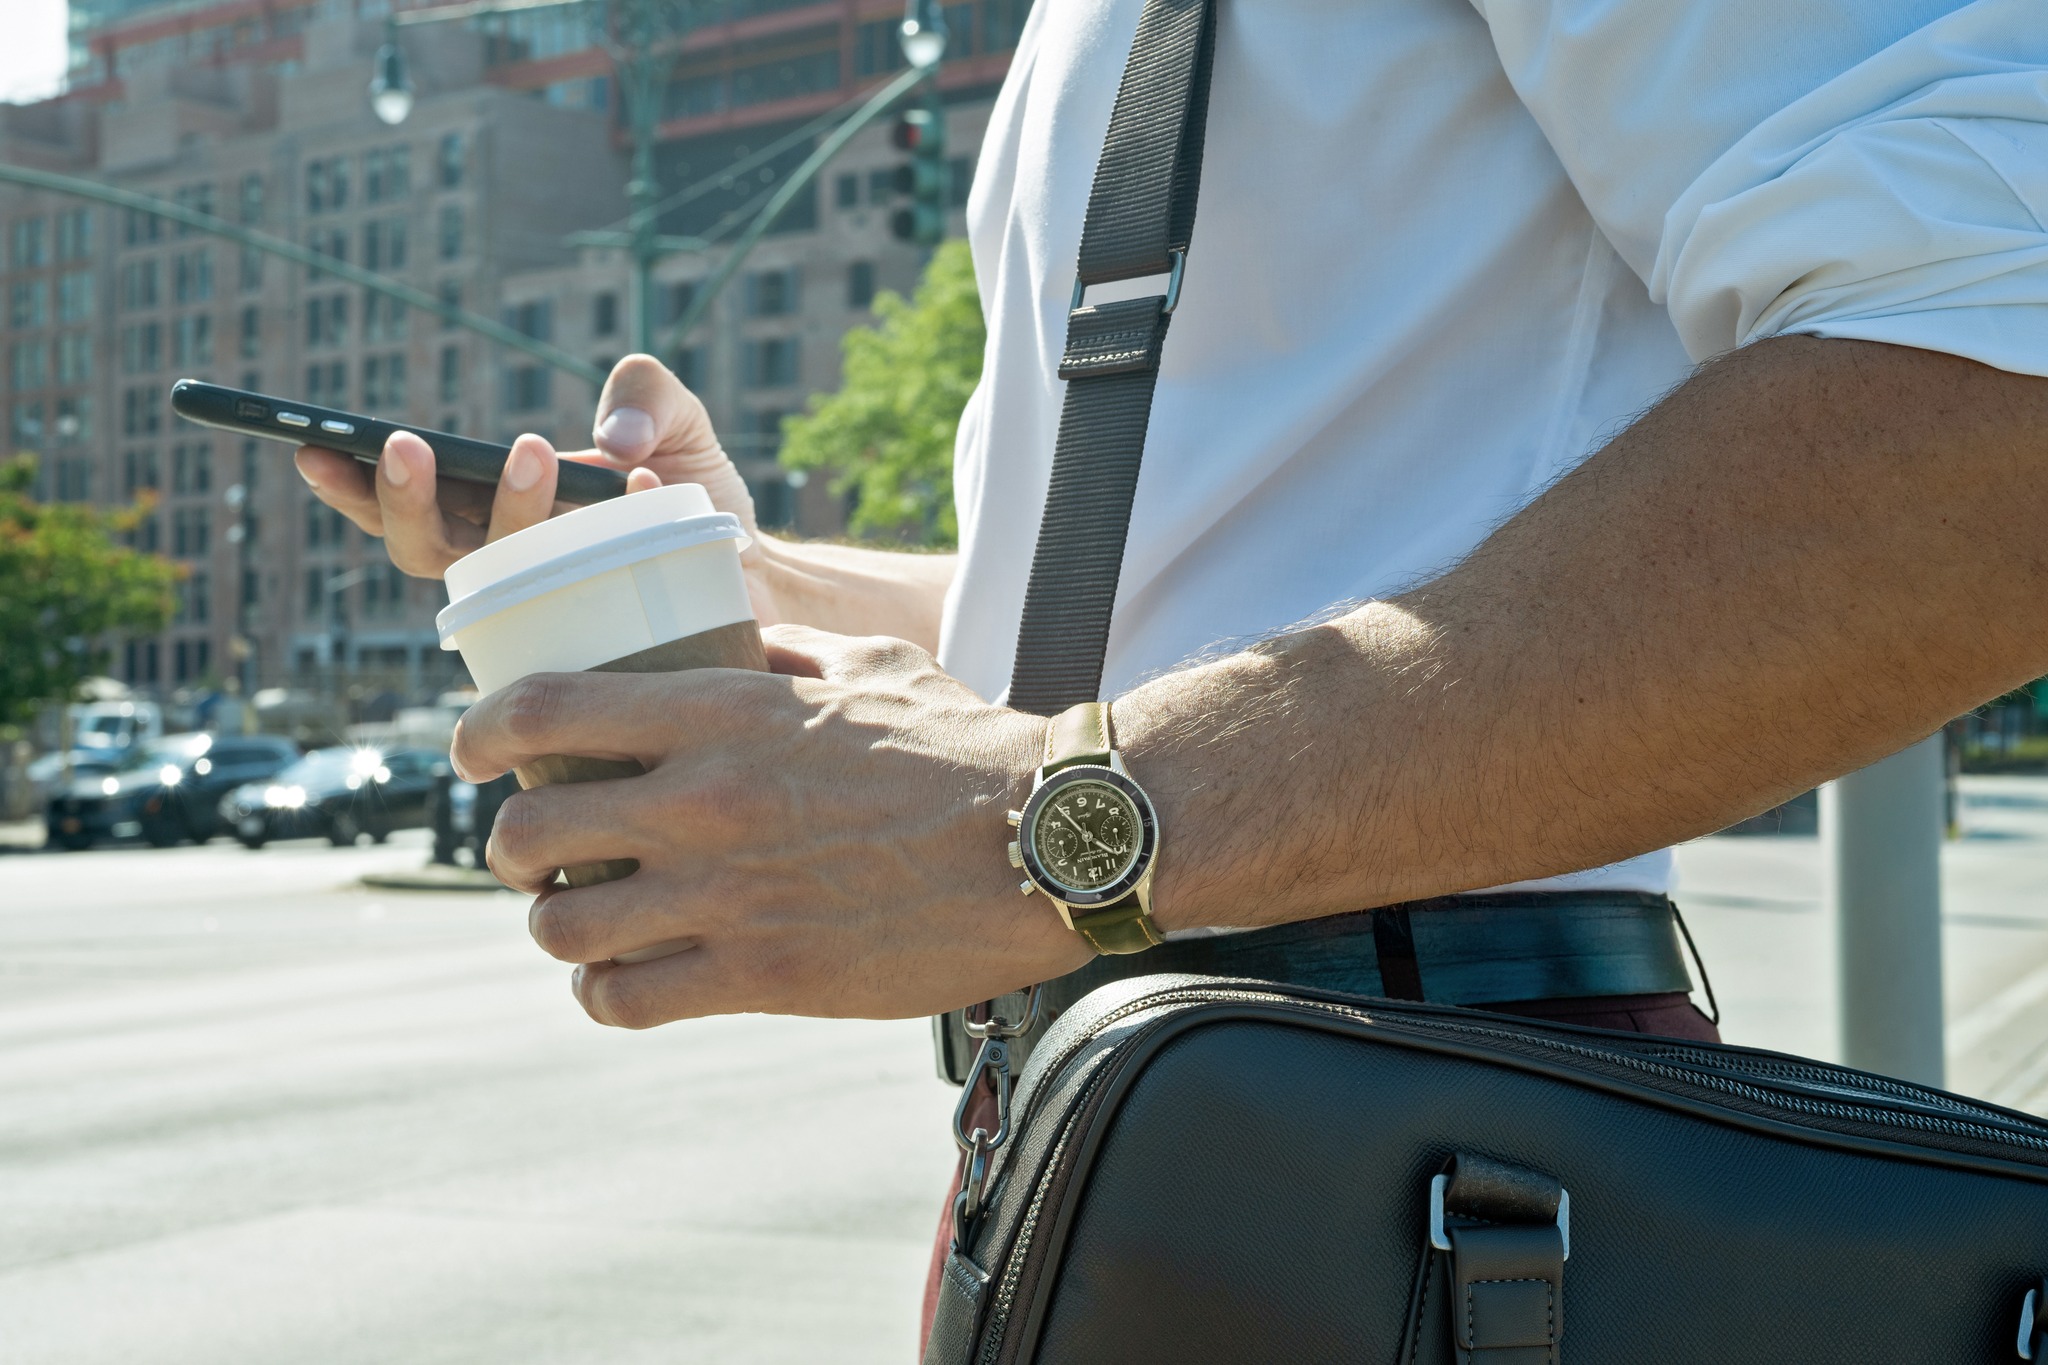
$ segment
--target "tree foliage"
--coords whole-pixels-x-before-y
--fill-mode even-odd
[[[42,702],[69,698],[80,681],[106,668],[105,634],[112,631],[156,632],[168,623],[174,607],[177,567],[163,558],[122,548],[116,537],[147,511],[146,505],[114,511],[70,503],[40,504],[32,496],[36,465],[31,456],[0,462],[0,724],[26,722]]]
[[[953,239],[936,250],[912,301],[886,291],[875,298],[878,328],[851,330],[843,339],[843,385],[836,393],[813,397],[806,413],[786,420],[782,463],[789,469],[833,473],[835,492],[856,495],[849,528],[857,536],[889,538],[915,544],[951,547],[958,538],[952,479],[954,438],[960,416],[980,374],[986,333],[967,244]]]

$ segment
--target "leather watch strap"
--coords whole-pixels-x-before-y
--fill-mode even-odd
[[[1107,766],[1114,748],[1110,704],[1102,702],[1084,702],[1060,712],[1048,725],[1044,764],[1046,774],[1068,767],[1089,764]],[[1070,909],[1071,924],[1100,955],[1136,954],[1165,941],[1135,891],[1118,901],[1084,912]]]
[[[1114,744],[1110,729],[1110,708],[1106,702],[1086,702],[1067,709],[1052,719],[1047,729],[1044,768],[1047,773],[1066,767],[1081,764],[1107,765]]]

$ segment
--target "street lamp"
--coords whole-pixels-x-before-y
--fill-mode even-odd
[[[943,57],[947,44],[948,35],[942,9],[936,0],[907,0],[905,17],[900,27],[900,43],[906,58],[912,66],[922,70],[935,68]]]
[[[395,20],[387,20],[385,39],[375,58],[374,74],[368,89],[371,107],[376,117],[386,125],[397,126],[408,118],[414,104],[414,88],[405,64]]]
[[[386,42],[379,52],[369,91],[373,111],[385,124],[398,125],[409,116],[415,100],[398,42],[399,27],[542,9],[567,9],[585,12],[598,39],[612,60],[632,145],[631,175],[626,190],[631,209],[625,232],[579,232],[568,239],[570,245],[622,248],[631,254],[633,269],[630,309],[636,351],[651,352],[656,345],[654,269],[670,253],[701,250],[706,244],[699,238],[667,236],[657,232],[659,192],[654,169],[654,155],[665,90],[676,53],[670,40],[689,28],[701,0],[469,0],[465,3],[393,14],[386,22]]]

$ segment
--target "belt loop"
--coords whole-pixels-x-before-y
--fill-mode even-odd
[[[1391,999],[1421,1001],[1425,999],[1409,910],[1398,906],[1377,908],[1370,913],[1383,997]]]

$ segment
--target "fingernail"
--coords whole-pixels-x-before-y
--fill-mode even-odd
[[[530,489],[538,482],[542,472],[541,463],[533,450],[522,443],[514,446],[503,471],[504,482],[515,492],[524,492]]]
[[[320,486],[318,481],[304,465],[294,460],[295,467],[308,486],[317,490]]]
[[[636,453],[655,439],[654,422],[649,414],[636,408],[619,407],[605,417],[595,433],[598,444],[615,454]]]
[[[411,469],[392,447],[387,447],[381,461],[382,471],[387,482],[395,487],[404,487],[411,479]]]

